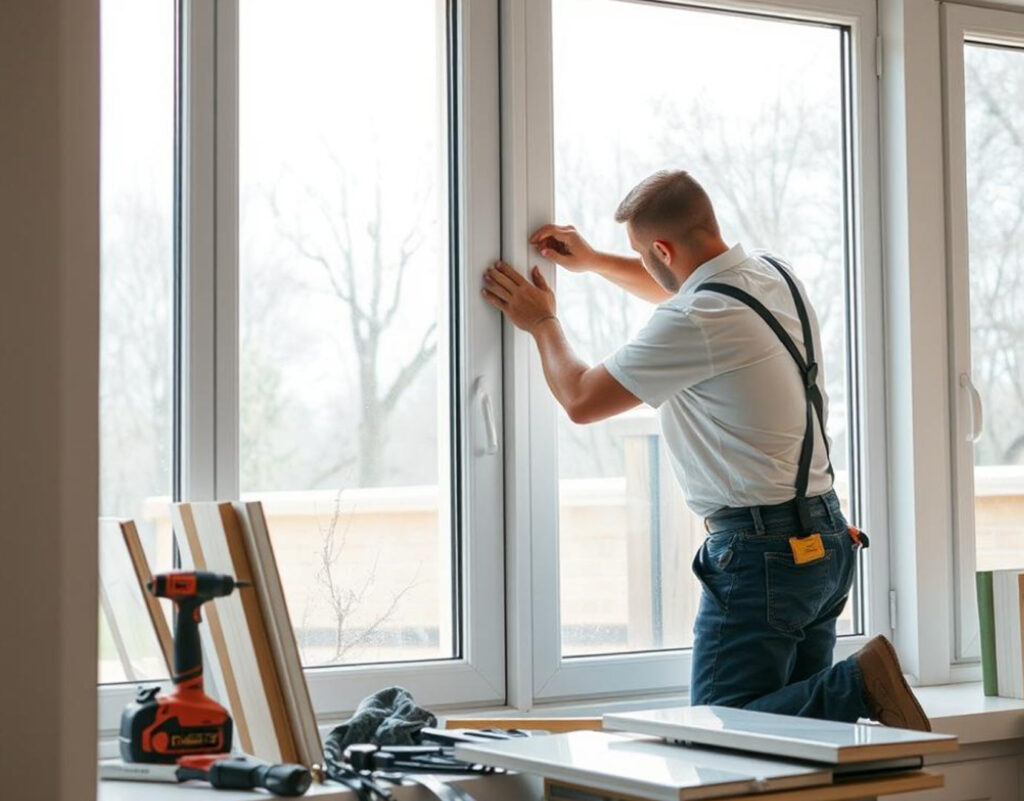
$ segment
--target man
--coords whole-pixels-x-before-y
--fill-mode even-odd
[[[554,294],[535,266],[530,281],[502,261],[485,273],[483,296],[536,340],[549,388],[574,422],[590,424],[645,403],[658,409],[662,431],[689,506],[704,518],[708,534],[692,565],[703,590],[694,630],[691,702],[847,721],[869,716],[887,725],[929,730],[929,722],[903,677],[894,650],[885,637],[875,637],[854,656],[832,665],[836,620],[847,601],[863,536],[846,524],[834,491],[826,437],[827,401],[815,354],[821,351],[818,323],[804,291],[787,267],[768,256],[756,257],[723,241],[710,199],[689,173],[661,171],[643,181],[628,194],[615,213],[639,259],[596,252],[572,226],[545,225],[530,240],[541,255],[571,271],[590,270],[657,306],[644,329],[602,364],[590,367],[575,355],[558,321]]]

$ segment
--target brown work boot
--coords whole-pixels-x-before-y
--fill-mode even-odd
[[[855,654],[863,679],[865,700],[872,718],[887,726],[923,731],[931,731],[930,722],[903,676],[895,650],[887,638],[880,635],[873,638]]]

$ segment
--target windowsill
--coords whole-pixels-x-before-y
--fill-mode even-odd
[[[962,745],[1024,738],[1024,700],[984,696],[981,682],[965,682],[951,684],[913,688],[932,724],[933,730],[956,735]],[[445,717],[471,718],[476,717],[550,717],[599,716],[603,713],[686,705],[690,700],[684,695],[634,698],[608,702],[594,701],[536,708],[528,714],[513,709],[468,710],[463,714],[448,712]]]
[[[984,696],[980,681],[965,683],[923,687],[913,689],[935,730],[956,735],[961,745],[1024,738],[1024,700]]]
[[[983,696],[981,682],[964,683],[915,688],[915,692],[936,731],[957,735],[962,746],[1024,738],[1024,700]],[[238,801],[254,797],[253,793],[217,791],[192,783],[180,787],[126,782],[99,782],[98,801],[173,801],[178,798],[196,801]],[[688,703],[685,696],[664,696],[659,698],[633,699],[611,702],[594,702],[538,708],[530,714],[511,709],[468,710],[464,713],[448,712],[447,716],[464,718],[481,717],[590,716],[599,715],[604,711],[673,706]],[[479,798],[499,799],[527,797],[525,790],[529,776],[488,777],[468,777],[460,782]],[[352,794],[335,784],[314,787],[307,796],[333,801],[353,798]],[[399,799],[417,799],[421,797],[414,786],[396,789],[395,796]],[[331,727],[321,725],[323,734]],[[188,790],[188,795],[180,795],[179,790]]]

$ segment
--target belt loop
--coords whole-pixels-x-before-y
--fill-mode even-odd
[[[765,527],[764,525],[760,507],[754,506],[750,508],[750,513],[753,521],[756,534],[761,535],[765,534]]]
[[[824,506],[832,529],[835,530],[838,526],[837,514],[832,510],[831,493],[827,493],[820,498]]]

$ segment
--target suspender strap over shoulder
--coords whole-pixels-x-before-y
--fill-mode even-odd
[[[818,370],[811,326],[805,303],[793,279],[780,263],[770,256],[763,256],[764,260],[777,270],[788,285],[800,321],[806,357],[773,313],[766,308],[759,300],[743,290],[728,284],[716,282],[706,282],[699,285],[696,291],[712,291],[732,298],[751,308],[770,327],[797,365],[804,385],[806,405],[805,429],[799,457],[795,486],[797,511],[803,535],[814,534],[807,497],[807,492],[814,445],[814,420],[816,416],[825,443],[829,474],[835,478],[830,459],[828,441],[825,435],[823,397],[817,384]]]

